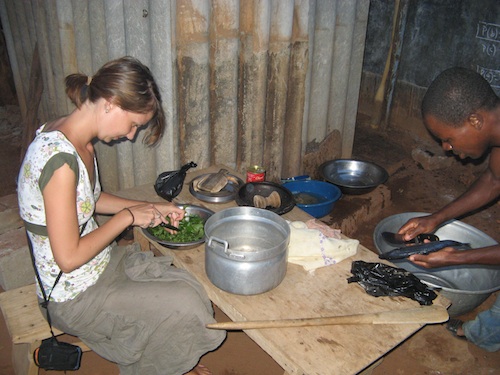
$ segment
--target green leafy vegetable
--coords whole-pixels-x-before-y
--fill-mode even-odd
[[[160,240],[165,241],[179,243],[193,242],[202,239],[204,235],[204,223],[202,218],[198,215],[195,214],[185,215],[184,219],[180,221],[178,227],[179,231],[175,233],[169,233],[166,229],[161,226],[157,226],[153,228],[148,228],[148,232]]]

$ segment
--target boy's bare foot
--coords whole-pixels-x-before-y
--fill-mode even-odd
[[[201,364],[199,364],[189,372],[184,375],[212,375],[212,373],[208,368]]]
[[[458,319],[449,319],[448,323],[446,324],[446,328],[456,337],[465,339],[465,335],[462,327],[463,323],[464,322]]]

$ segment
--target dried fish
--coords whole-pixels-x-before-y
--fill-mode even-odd
[[[202,191],[206,191],[212,193],[216,193],[221,191],[228,183],[227,174],[229,173],[226,169],[222,168],[216,173],[209,174],[198,181],[196,186],[197,190]]]
[[[281,206],[281,198],[278,192],[277,191],[273,191],[268,197],[266,197],[259,195],[255,195],[253,198],[253,203],[255,207],[260,208],[264,208],[268,207],[277,208]]]
[[[253,197],[253,201],[254,207],[259,208],[264,208],[267,206],[267,202],[266,198],[260,195],[256,195]]]
[[[278,192],[277,191],[273,191],[267,199],[267,202],[270,207],[277,208],[281,206],[281,198]]]

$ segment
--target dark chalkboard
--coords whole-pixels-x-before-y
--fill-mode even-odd
[[[482,74],[490,83],[497,93],[500,93],[500,0],[410,0],[398,75],[398,79],[426,88],[437,74],[449,67],[460,66],[471,68]],[[363,70],[382,75],[390,46],[394,8],[394,0],[371,0],[367,32]]]

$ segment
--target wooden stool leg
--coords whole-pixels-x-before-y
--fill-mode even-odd
[[[38,368],[35,364],[33,360],[32,354],[34,349],[40,345],[39,341],[32,344],[25,343],[21,344],[14,344],[12,350],[12,361],[14,370],[16,375],[38,375]]]
[[[38,375],[39,371],[39,369],[34,362],[33,355],[34,351],[41,345],[41,341],[36,341],[32,343],[31,344],[28,360],[29,366],[28,373],[26,374],[31,375]]]

